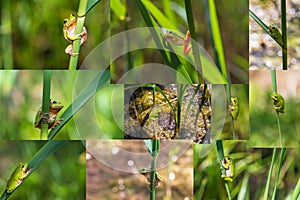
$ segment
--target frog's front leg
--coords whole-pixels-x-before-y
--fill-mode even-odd
[[[73,51],[73,44],[71,44],[67,46],[65,50],[65,53],[67,53],[72,56],[78,55],[78,53],[75,54]]]
[[[55,127],[56,125],[60,124],[61,121],[65,119],[63,118],[58,118],[60,119],[56,119],[54,123],[53,123],[49,129],[51,129]]]
[[[87,31],[85,27],[83,27],[83,29],[80,35],[78,36],[81,38],[80,43],[81,46],[87,39]]]
[[[83,32],[82,30],[81,34],[77,34],[73,39],[73,41],[77,39],[80,39],[80,45],[82,45],[87,39],[87,31],[85,27],[83,27]],[[78,53],[74,53],[73,50],[73,43],[69,45],[68,45],[65,50],[65,53],[67,53],[72,56],[78,55]]]
[[[192,47],[190,45],[189,47],[191,39],[190,37],[190,33],[191,32],[187,31],[184,45],[184,55],[186,55],[190,52]]]

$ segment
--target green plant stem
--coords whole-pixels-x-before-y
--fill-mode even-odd
[[[205,9],[206,13],[206,17],[208,21],[213,46],[216,60],[216,64],[219,70],[222,75],[227,81],[228,82],[230,82],[230,78],[227,73],[227,69],[225,59],[224,51],[222,41],[221,33],[218,20],[216,8],[214,0],[204,0]]]
[[[285,148],[281,148],[280,156],[279,158],[278,165],[278,169],[276,174],[275,183],[274,189],[273,191],[272,200],[275,200],[277,187],[278,183],[278,181],[282,165],[282,163],[286,148],[285,150]]]
[[[291,199],[292,200],[297,200],[297,199],[300,195],[300,178],[299,178],[293,193]]]
[[[226,84],[225,87],[226,85],[227,95],[227,101],[228,105],[230,105],[231,99],[231,89],[230,84]]]
[[[222,168],[222,160],[224,160],[224,152],[223,147],[222,140],[217,140],[216,143],[218,153],[219,161],[221,172],[222,175],[225,175],[225,170],[223,166]],[[228,199],[231,199],[231,196],[229,186],[227,181],[224,181],[225,188],[228,196]]]
[[[160,148],[160,141],[158,140],[152,140],[152,150],[151,154],[152,158],[151,164],[151,168],[150,181],[151,179],[150,188],[150,200],[155,200],[155,191],[156,175],[156,161]]]
[[[273,148],[272,160],[271,163],[268,176],[266,186],[265,188],[263,200],[268,200],[269,189],[270,187],[271,177],[275,161],[276,152],[276,148]]]
[[[276,70],[271,70],[270,73],[271,71],[272,84],[272,88],[274,92],[277,92],[277,87],[276,74]],[[281,132],[281,128],[280,123],[279,114],[276,110],[276,114],[277,120],[278,128],[280,143],[280,144],[281,149],[283,146]]]
[[[229,185],[226,181],[225,183],[225,187],[227,194],[229,200],[231,200],[231,196],[230,192]]]
[[[229,107],[229,106],[231,102],[231,91],[230,84],[226,84],[227,95],[228,109]],[[231,116],[230,119],[231,117],[232,132],[233,139],[236,140],[237,137],[236,136],[235,128],[234,124],[234,120]]]
[[[235,123],[232,117],[231,120],[232,128],[233,140],[236,140],[237,136],[236,137],[235,127],[234,123]]]
[[[127,30],[128,30],[128,22],[127,18],[124,21],[124,23],[126,34],[126,41],[123,41],[126,43],[126,47],[127,51],[126,56],[127,63],[126,64],[126,71],[130,71],[133,67],[132,57],[130,49],[130,39],[129,34]],[[126,0],[124,2],[124,6],[125,4],[127,8],[127,2]],[[129,17],[128,16],[127,9],[126,10],[126,17]]]
[[[49,70],[44,70],[43,73],[43,92],[42,109],[43,113],[49,113],[50,105],[50,101],[51,101],[50,97],[51,85],[51,71]],[[48,124],[46,123],[42,120],[40,136],[41,141],[42,140],[47,140],[48,132]]]
[[[222,166],[221,161],[224,160],[224,154],[222,140],[216,140],[216,144],[218,153],[220,166],[221,172],[223,174],[225,174],[225,170]]]
[[[264,31],[268,33],[268,27],[262,20],[261,21],[259,17],[257,17],[253,11],[249,10],[249,14],[256,22],[256,23],[260,24],[258,25],[262,27],[260,28],[263,28]]]
[[[286,20],[286,0],[281,0],[281,19],[282,35],[283,44],[282,51],[283,55],[282,56],[283,66],[283,70],[287,70],[287,37]]]
[[[281,128],[280,123],[279,114],[277,111],[276,114],[277,122],[278,126],[278,130],[280,141],[280,146],[282,149],[283,145],[282,141],[282,137],[281,134],[282,136],[281,132]]]
[[[190,35],[192,39],[191,42],[192,46],[192,50],[195,64],[196,68],[200,73],[200,76],[199,75],[197,83],[204,83],[204,79],[201,76],[203,74],[202,72],[202,68],[198,44],[196,41],[196,37],[194,21],[193,12],[192,7],[191,0],[185,0],[185,7],[189,29]]]
[[[75,31],[76,35],[80,35],[83,29],[83,25],[84,25],[86,11],[87,5],[87,0],[80,0],[78,11],[77,18],[76,30]],[[80,42],[81,38],[74,40],[73,44],[73,48],[74,56],[70,56],[69,69],[70,70],[75,70],[77,66],[78,61],[78,57],[80,48]]]
[[[271,74],[272,84],[272,88],[274,92],[277,92],[277,87],[276,74],[276,70],[270,70]]]
[[[2,27],[0,27],[0,31],[3,36],[2,39],[2,45],[1,50],[3,61],[0,59],[0,67],[2,63],[3,62],[3,68],[6,69],[12,69],[13,67],[13,56],[12,37],[12,30],[11,5],[11,1],[2,1],[1,4],[1,23],[0,23]]]

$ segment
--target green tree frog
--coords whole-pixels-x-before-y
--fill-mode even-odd
[[[272,37],[273,38],[282,46],[283,46],[283,42],[282,35],[280,29],[274,24],[272,24],[268,26],[268,32]]]
[[[221,176],[225,181],[229,181],[231,182],[234,180],[232,179],[234,175],[234,163],[232,159],[228,156],[225,156],[223,160],[221,161],[222,167],[225,171],[225,174],[222,174]]]
[[[281,112],[279,113],[284,113],[284,107],[285,101],[283,97],[278,93],[274,92],[271,96],[271,98],[272,98],[274,102],[273,101],[274,105],[274,109],[278,112],[277,113]]]
[[[151,182],[151,169],[149,168],[143,168],[139,170],[139,173],[145,176],[146,177],[149,184],[150,186]],[[162,180],[162,178],[158,172],[156,170],[155,177],[155,187],[159,186],[159,185]]]
[[[237,120],[237,119],[239,112],[239,101],[237,97],[231,97],[230,101],[231,100],[229,107],[230,116],[231,116],[233,120]]]
[[[56,119],[57,117],[58,112],[63,108],[63,106],[60,102],[52,101],[50,104],[49,113],[45,113],[42,111],[42,107],[39,109],[36,115],[35,120],[35,127],[41,129],[41,126],[42,122],[48,124],[48,129],[54,128],[55,126],[55,125],[59,124],[61,120],[63,120],[62,118]]]
[[[185,38],[182,37],[175,33],[176,32],[170,31],[165,31],[164,34],[165,39],[172,44],[178,46],[184,46],[184,55],[186,55],[190,52],[191,48],[190,44],[189,46],[191,40],[190,33],[191,32],[187,31],[186,36]]]
[[[10,193],[16,189],[23,181],[23,179],[27,177],[32,170],[33,169],[29,169],[28,171],[28,163],[24,163],[20,162],[18,166],[11,175],[10,179],[8,180],[6,189],[7,193]]]
[[[79,39],[80,39],[80,45],[82,45],[87,39],[87,31],[85,27],[83,27],[81,34],[77,35],[76,35],[75,31],[77,22],[77,17],[73,14],[72,13],[69,17],[69,18],[64,19],[64,25],[63,30],[64,36],[67,41],[71,43],[73,43],[74,40]],[[71,44],[66,47],[65,52],[66,53],[71,54],[69,55],[74,56],[75,55],[73,51],[73,44]]]

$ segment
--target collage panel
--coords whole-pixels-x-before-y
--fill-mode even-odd
[[[300,111],[299,98],[299,79],[300,71],[296,70],[291,70],[287,71],[281,70],[277,70],[274,77],[272,76],[272,72],[263,70],[261,71],[250,71],[250,102],[249,106],[250,114],[250,127],[251,131],[248,143],[248,146],[254,148],[268,148],[277,147],[298,148],[300,147],[299,132],[300,128],[299,123]],[[271,80],[276,77],[277,85]],[[277,92],[274,89],[274,85],[276,85]]]
[[[194,143],[199,143],[204,144],[211,143],[211,84],[194,84],[190,85],[176,84],[149,84],[135,85],[125,84],[124,112],[125,116],[124,121],[124,139],[136,139],[171,140],[176,139],[189,140],[193,140]]]
[[[1,199],[19,199],[68,199],[81,200],[85,198],[86,175],[85,142],[79,141],[7,141],[1,140],[0,145],[1,164],[0,165],[1,177],[0,181]]]
[[[299,149],[251,148],[247,148],[247,141],[241,141],[219,140],[213,145],[194,145],[194,199],[250,199],[254,200],[261,199],[299,199],[299,162]]]
[[[247,140],[249,137],[249,95],[249,84],[236,84],[218,85],[214,84],[212,87],[212,134],[214,140]]]
[[[78,11],[79,1],[73,1],[67,2],[58,0],[46,1],[30,1],[19,2],[3,1],[0,7],[2,15],[1,20],[1,31],[0,38],[2,42],[0,49],[0,69],[68,69],[70,57],[78,59],[78,64],[73,64],[73,69],[78,69],[83,61],[91,51],[104,41],[109,38],[110,34],[109,25],[110,21],[109,0],[98,1],[94,4],[88,4],[87,9],[84,13]],[[84,29],[81,25],[82,32],[79,35],[81,39],[81,43],[75,33],[75,27],[79,18],[80,23],[84,21]],[[76,42],[83,44],[79,54],[73,52],[73,42]],[[85,68],[92,69],[86,65]],[[101,69],[98,67],[95,69]]]
[[[109,79],[109,71],[95,71],[91,70],[71,71],[59,71],[61,70],[49,71],[34,70],[18,71],[6,70],[0,72],[1,103],[0,112],[3,117],[0,123],[0,134],[1,139],[15,140],[66,139],[71,140],[117,138],[123,138],[123,119],[124,115],[123,100],[123,85],[111,85]],[[49,112],[42,111],[42,105],[45,104],[44,99],[48,104]]]
[[[283,69],[300,70],[300,52],[298,47],[300,42],[299,35],[300,35],[299,24],[299,12],[300,2],[296,0],[280,1],[268,1],[250,0],[249,5],[250,14],[249,23],[249,65],[250,70],[262,69],[277,70]]]
[[[225,83],[229,82],[238,83],[248,83],[248,5],[247,1],[231,2],[216,1],[216,5],[206,4],[195,0],[189,1],[192,5],[186,4],[181,0],[169,1],[132,1],[122,2],[115,0],[110,1],[111,9],[111,33],[112,37],[111,44],[112,49],[111,78],[113,83],[124,83],[128,84],[156,82],[157,83],[201,83],[205,80],[206,83]],[[160,72],[170,71],[162,76]],[[216,14],[220,15],[218,19],[214,17]],[[140,82],[142,76],[145,82]],[[240,26],[233,26],[236,22]],[[150,76],[153,80],[149,81]],[[231,14],[233,11],[235,15]]]
[[[157,148],[152,148],[152,140],[89,140],[87,143],[87,168],[86,172],[87,184],[87,195],[86,199],[148,199],[154,192],[156,199],[193,199],[193,154],[192,143],[189,141],[160,141]],[[152,179],[152,166],[155,170],[155,185]]]

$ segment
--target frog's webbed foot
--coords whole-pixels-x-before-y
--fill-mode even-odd
[[[58,118],[60,119],[56,119],[55,122],[48,127],[50,129],[54,128],[56,125],[60,124],[61,121],[65,119],[63,118]]]
[[[73,44],[71,44],[67,46],[65,50],[65,54],[66,53],[72,56],[78,55],[80,53],[74,53],[73,50]]]

